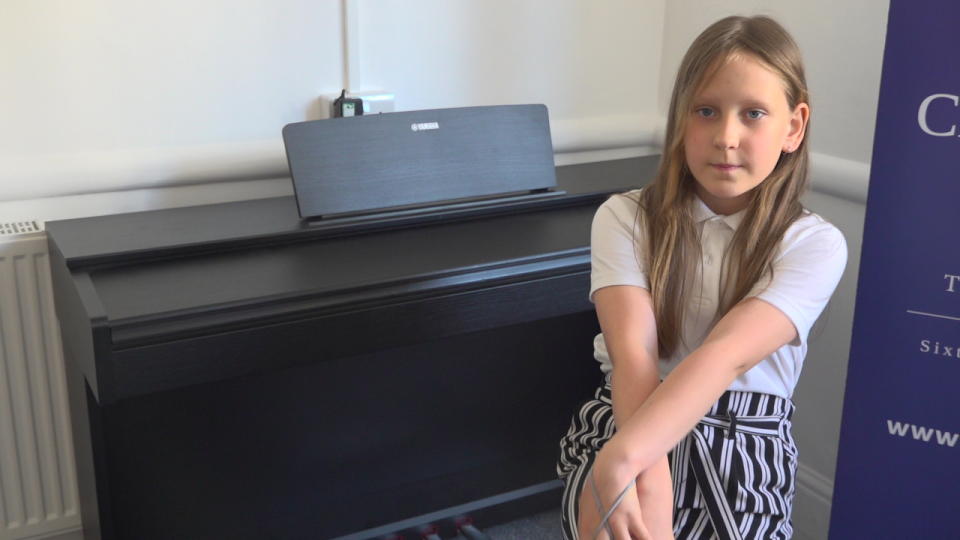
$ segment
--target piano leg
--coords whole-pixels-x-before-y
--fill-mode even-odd
[[[470,524],[465,524],[460,527],[459,530],[462,535],[469,540],[491,540],[489,536],[477,529],[474,525]]]

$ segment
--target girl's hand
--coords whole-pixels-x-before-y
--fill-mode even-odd
[[[581,540],[654,540],[644,522],[636,489],[633,481],[634,475],[619,466],[606,446],[597,456],[581,496],[579,532]],[[607,521],[614,538],[610,538],[606,528],[595,534],[603,516],[607,514],[622,494],[621,499]],[[602,510],[598,509],[597,500],[598,496]]]
[[[669,461],[667,456],[663,456],[660,460],[637,477],[637,493],[640,505],[642,509],[644,523],[655,540],[675,540],[673,533],[673,497],[672,480],[669,467]]]

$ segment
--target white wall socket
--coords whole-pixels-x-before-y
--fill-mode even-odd
[[[391,112],[395,112],[395,96],[393,93],[379,90],[368,90],[370,91],[347,92],[347,97],[361,98],[363,101],[364,115]],[[327,118],[333,117],[333,103],[341,95],[338,93],[334,94],[322,94],[319,98],[321,102],[321,110],[325,113]]]

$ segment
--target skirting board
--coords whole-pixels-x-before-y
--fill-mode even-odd
[[[67,530],[63,530],[47,535],[28,537],[22,540],[84,540],[84,536],[81,528],[74,528]]]
[[[798,467],[797,480],[797,489],[792,518],[795,536],[795,540],[826,540],[828,535],[833,486],[833,481],[801,462]]]

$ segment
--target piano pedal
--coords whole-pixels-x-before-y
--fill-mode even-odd
[[[478,529],[473,523],[472,519],[468,517],[457,519],[456,526],[458,531],[462,536],[468,540],[491,540],[490,537]]]
[[[472,525],[466,525],[460,528],[460,532],[463,536],[469,540],[491,540],[490,537]]]
[[[422,540],[442,540],[442,538],[439,534],[438,528],[434,525],[429,525],[421,529],[421,536]]]

